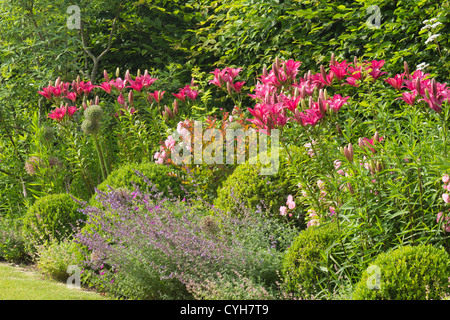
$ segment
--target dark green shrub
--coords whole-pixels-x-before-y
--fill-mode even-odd
[[[0,218],[0,260],[4,260],[13,262],[17,263],[26,262],[30,258],[27,254],[25,248],[25,240],[22,235],[21,230],[20,219],[14,219]]]
[[[328,258],[335,252],[333,244],[340,238],[340,232],[335,223],[320,226],[313,226],[301,232],[286,252],[283,261],[281,272],[284,282],[285,290],[295,295],[301,295],[305,293],[308,295],[313,295],[319,292],[321,287],[326,287],[331,290],[327,273],[332,267],[332,260]]]
[[[289,194],[294,194],[296,189],[291,183],[287,169],[287,154],[281,150],[279,154],[280,165],[277,173],[273,175],[260,175],[262,166],[259,161],[255,164],[250,164],[249,161],[243,164],[238,165],[234,171],[223,183],[217,192],[217,197],[213,204],[219,209],[235,215],[242,211],[244,206],[250,209],[256,210],[259,205],[263,210],[266,209],[274,216],[279,216],[279,208],[286,205],[286,201]]]
[[[450,262],[450,258],[447,252],[443,249],[439,249],[430,245],[419,245],[417,246],[405,246],[380,254],[368,268],[363,273],[361,279],[356,286],[353,295],[353,299],[358,300],[412,300],[439,299],[449,292]]]
[[[184,197],[185,193],[183,190],[181,179],[176,176],[169,167],[151,162],[146,162],[139,164],[127,164],[120,167],[110,173],[106,180],[96,187],[100,192],[108,192],[110,191],[109,187],[116,189],[126,189],[132,191],[136,190],[133,183],[143,191],[151,188],[142,176],[136,173],[136,171],[140,173],[144,176],[159,190],[169,197],[172,197],[171,193],[176,197]],[[99,203],[95,199],[97,195],[94,195],[91,202],[91,205]]]
[[[28,210],[23,220],[23,233],[27,243],[27,249],[34,251],[33,247],[44,243],[49,240],[54,239],[61,240],[73,233],[73,228],[81,224],[80,220],[84,218],[84,214],[78,211],[80,205],[68,194],[54,194],[39,198]]]

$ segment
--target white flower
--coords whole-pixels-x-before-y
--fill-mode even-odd
[[[433,29],[438,26],[442,24],[441,22],[437,22],[430,26],[431,29]]]
[[[431,36],[425,41],[425,44],[427,44],[433,41],[442,34],[435,34]]]
[[[422,70],[429,66],[430,65],[424,62],[423,62],[418,65],[416,67],[417,70]]]

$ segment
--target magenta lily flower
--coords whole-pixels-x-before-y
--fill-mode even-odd
[[[110,85],[114,86],[119,92],[123,92],[121,91],[125,88],[127,80],[125,80],[125,81],[120,78],[116,78],[115,80],[111,80],[110,83]]]
[[[395,100],[400,99],[404,100],[407,104],[412,105],[414,105],[416,97],[416,93],[414,92],[403,92],[402,95],[403,96],[399,98],[395,98],[397,99]]]
[[[92,85],[91,81],[89,81],[85,83],[82,80],[78,85],[77,91],[78,89],[79,93],[78,91],[79,94],[81,90],[86,96],[90,94],[90,92],[94,89],[94,85]]]
[[[111,93],[112,88],[110,82],[104,81],[106,82],[104,82],[99,86],[94,86],[102,89],[106,92],[109,93]]]
[[[186,96],[185,92],[182,88],[177,94],[173,93],[174,96],[181,101],[185,102]]]
[[[68,92],[66,96],[66,98],[67,98],[72,101],[74,102],[75,100],[76,102],[77,96],[76,92]]]
[[[348,74],[347,71],[348,64],[347,63],[345,59],[343,62],[339,63],[336,62],[335,65],[331,65],[330,68],[331,72],[335,75],[338,80],[342,80]]]
[[[240,81],[242,82],[236,82],[231,84],[231,85],[233,89],[236,93],[240,93],[242,88],[245,83],[245,81]]]
[[[148,95],[149,100],[153,99],[154,100],[158,103],[159,103],[163,96],[165,92],[166,91],[154,91],[153,93],[149,92]]]
[[[122,93],[123,92],[121,92],[118,97],[117,101],[120,105],[124,105],[125,103],[125,99]]]
[[[388,83],[397,90],[400,90],[403,84],[403,76],[399,74],[398,74],[393,77],[395,78],[391,78],[385,79],[383,80]]]
[[[51,112],[48,116],[50,118],[59,122],[62,121],[65,116],[67,109],[63,107],[59,108],[57,108]]]
[[[78,110],[76,106],[72,106],[68,107],[66,112],[69,117],[73,117],[74,113]]]
[[[52,98],[52,91],[50,87],[45,87],[44,86],[43,91],[38,91],[38,94],[40,94],[49,100],[53,99]]]

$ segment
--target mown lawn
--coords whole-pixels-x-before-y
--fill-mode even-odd
[[[108,298],[92,291],[88,291],[75,288],[71,289],[67,287],[65,283],[59,282],[52,280],[46,280],[38,273],[24,268],[16,267],[4,262],[0,262],[0,300],[106,300]]]

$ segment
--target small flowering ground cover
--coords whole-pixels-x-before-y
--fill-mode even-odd
[[[108,298],[92,291],[88,291],[79,289],[70,289],[63,283],[52,280],[44,280],[41,274],[33,271],[20,268],[8,263],[2,262],[0,265],[0,300],[104,300]]]

